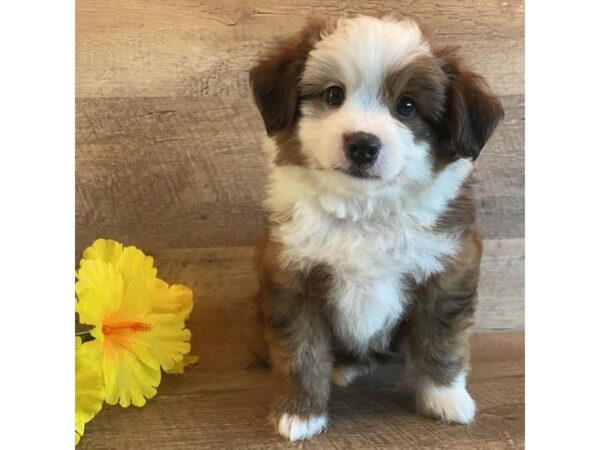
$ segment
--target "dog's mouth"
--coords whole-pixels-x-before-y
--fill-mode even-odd
[[[353,178],[368,180],[382,180],[383,178],[373,170],[375,164],[368,164],[364,165],[352,165],[348,167],[339,167],[341,166],[333,167],[328,169],[320,165],[313,166],[312,170],[323,171],[333,170],[344,174]]]
[[[339,168],[335,169],[338,170],[345,174],[354,178],[373,180],[378,180],[382,178],[379,175],[373,172],[373,164],[367,165],[353,165],[347,168]]]

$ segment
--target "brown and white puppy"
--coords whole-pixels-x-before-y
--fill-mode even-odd
[[[379,18],[360,16],[332,21],[314,22],[267,54],[250,72],[251,86],[268,134],[266,145],[271,161],[267,192],[268,226],[258,252],[260,287],[256,300],[253,349],[272,364],[274,399],[272,418],[279,433],[290,440],[308,439],[325,429],[331,380],[345,385],[403,340],[408,342],[410,371],[415,381],[419,411],[450,422],[467,423],[474,419],[475,405],[465,386],[469,368],[467,330],[473,321],[482,245],[477,233],[468,176],[473,162],[503,116],[502,104],[491,94],[482,78],[465,68],[453,49],[434,47],[411,18],[386,16]]]

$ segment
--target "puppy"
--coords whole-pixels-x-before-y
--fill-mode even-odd
[[[277,432],[292,441],[310,438],[325,430],[331,381],[344,385],[368,371],[380,357],[394,350],[400,342],[407,342],[409,369],[415,384],[419,412],[445,421],[466,424],[475,418],[475,403],[465,388],[469,369],[468,330],[473,321],[482,244],[477,233],[469,175],[472,165],[504,114],[500,101],[492,95],[483,79],[464,66],[454,49],[433,46],[416,22],[405,16],[357,17],[328,21],[315,21],[268,53],[250,72],[250,84],[268,136],[265,146],[271,160],[266,202],[268,217],[266,231],[257,253],[260,288],[254,300],[252,349],[271,364],[274,398],[272,416]]]

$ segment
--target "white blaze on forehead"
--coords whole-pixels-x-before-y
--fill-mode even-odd
[[[339,79],[329,80],[344,83],[347,89],[355,90],[362,86],[378,88],[387,74],[404,66],[419,56],[432,54],[430,48],[416,23],[410,19],[406,18],[399,20],[388,18],[380,19],[362,16],[353,19],[344,18],[339,20],[334,31],[316,44],[308,59],[302,81],[310,83],[316,80],[322,80],[324,72]]]

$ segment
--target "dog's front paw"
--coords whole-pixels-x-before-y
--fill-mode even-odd
[[[446,422],[452,422],[462,424],[467,424],[472,422],[475,416],[476,408],[474,401],[466,389],[464,376],[460,376],[451,386],[441,386],[429,381],[422,383],[419,387],[417,394],[417,407],[420,412],[425,415],[441,419]]]
[[[326,429],[327,419],[325,415],[313,415],[306,417],[293,414],[283,413],[277,420],[276,427],[279,434],[291,441],[295,441],[309,439],[324,431]]]

